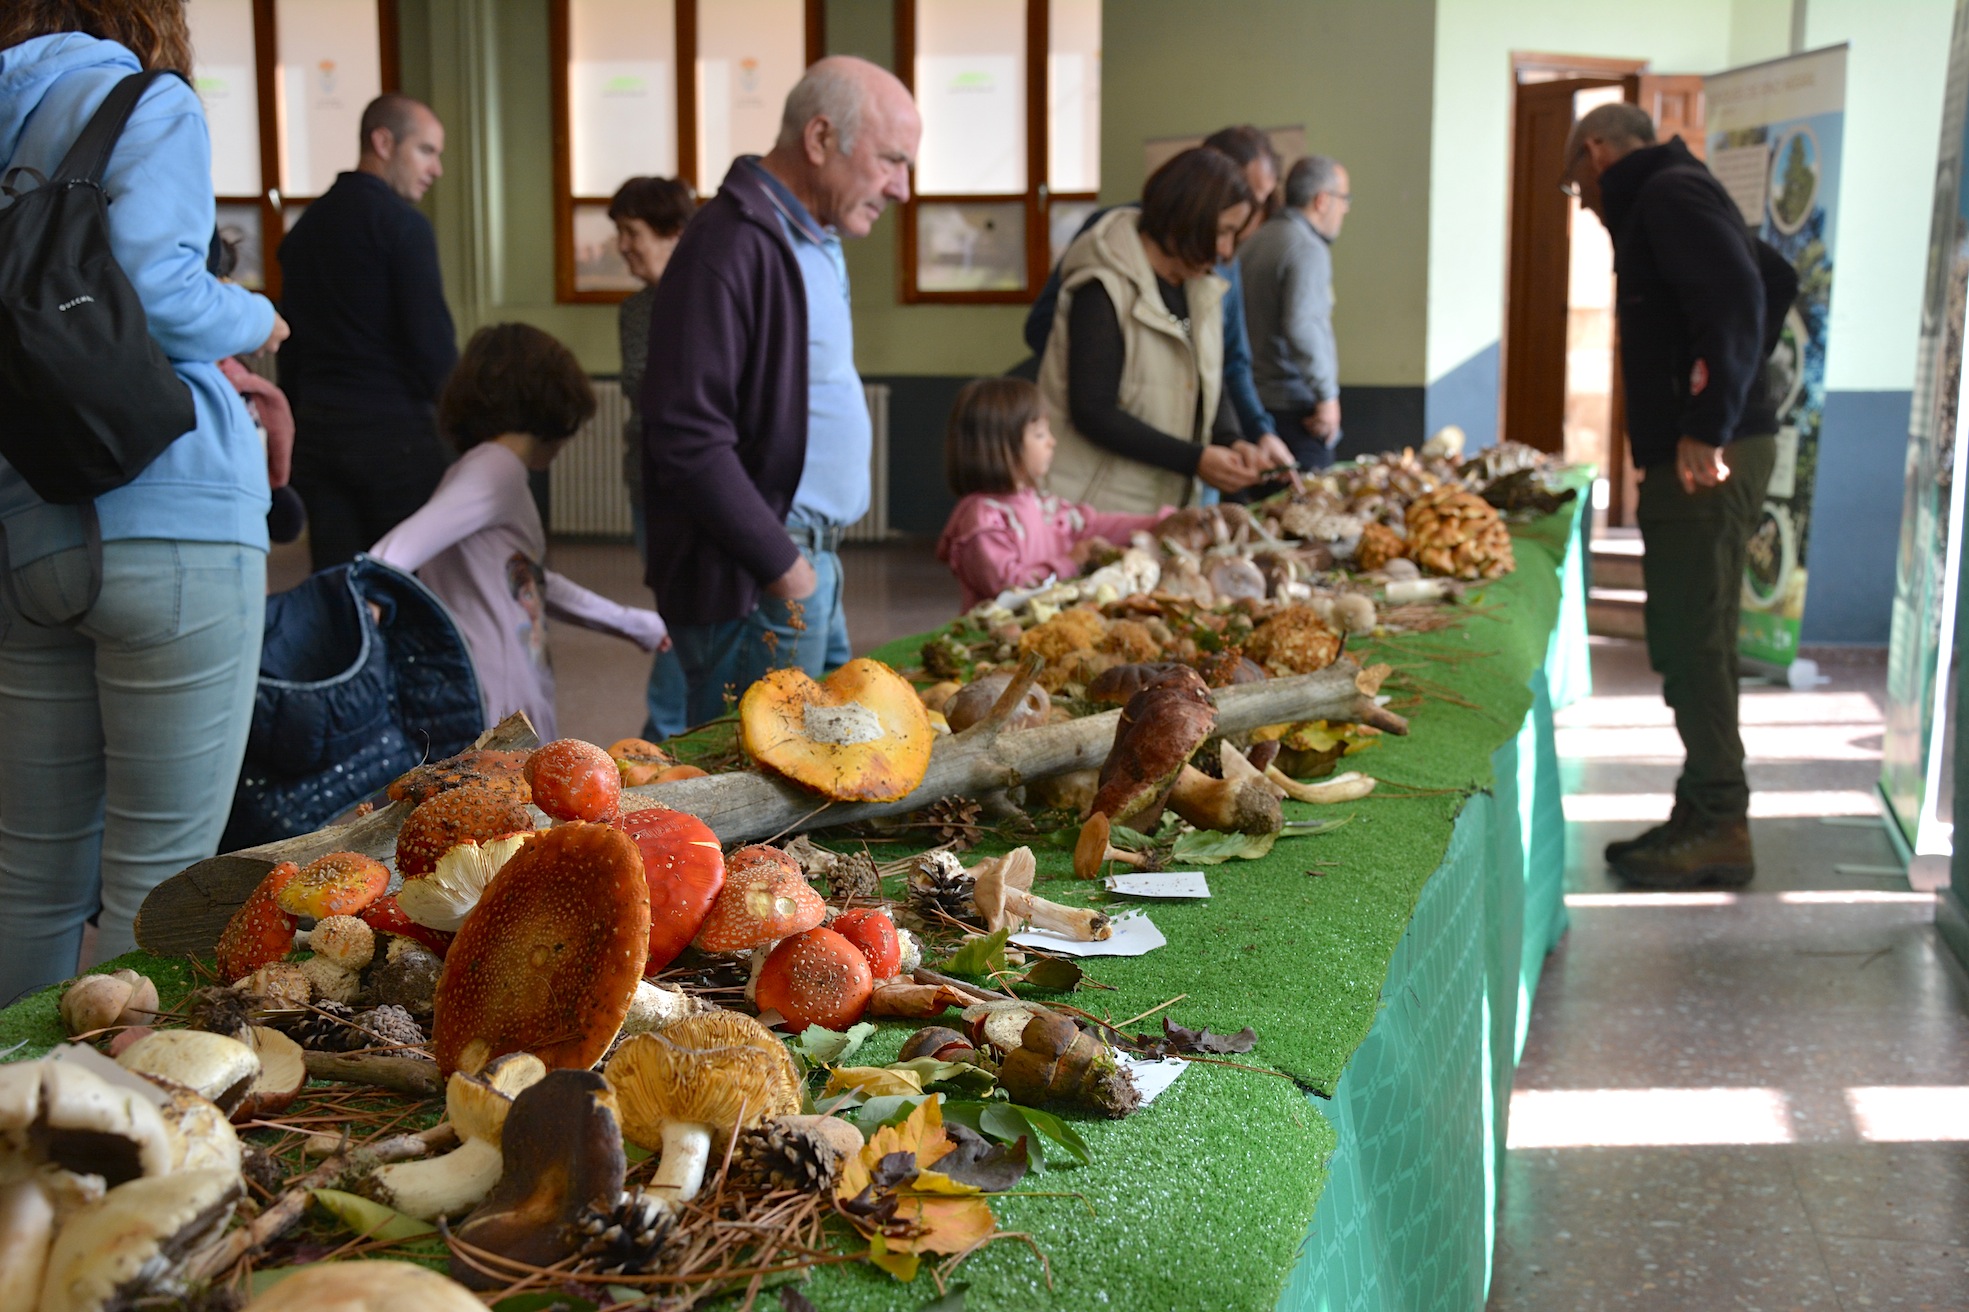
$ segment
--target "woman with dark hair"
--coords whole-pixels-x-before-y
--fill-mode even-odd
[[[108,158],[103,178],[110,252],[140,299],[149,335],[191,397],[196,422],[132,479],[82,506],[46,502],[14,467],[0,460],[0,711],[6,742],[0,767],[0,1002],[76,972],[86,920],[96,915],[98,959],[131,949],[135,914],[153,885],[215,851],[231,804],[250,725],[264,616],[269,463],[242,400],[213,362],[279,346],[287,329],[266,298],[212,276],[205,265],[215,218],[210,143],[202,106],[186,80],[193,65],[183,0],[9,0],[0,7],[0,172],[22,188],[53,173],[114,86],[143,70],[170,70],[145,88]],[[23,413],[5,413],[0,425],[32,423]]]
[[[639,176],[622,183],[607,210],[617,229],[619,250],[631,274],[644,284],[619,307],[620,385],[628,410],[623,429],[623,476],[629,492],[634,539],[639,560],[644,555],[645,519],[640,392],[648,359],[654,290],[698,202],[694,188],[681,179]],[[680,662],[667,648],[655,656],[646,689],[647,718],[642,737],[656,742],[688,728],[687,687]]]
[[[664,623],[654,610],[622,606],[544,568],[546,537],[527,474],[546,470],[597,407],[588,378],[570,351],[554,337],[530,325],[511,323],[484,327],[470,339],[439,401],[439,427],[460,453],[427,503],[374,544],[369,554],[397,568],[414,572],[451,610],[478,672],[488,724],[523,709],[544,741],[557,737],[553,678],[545,623],[548,615],[627,639],[654,653],[670,646]]]
[[[1199,146],[1175,155],[1147,180],[1140,209],[1116,208],[1078,237],[1062,259],[1059,305],[1039,379],[1058,447],[1052,470],[1052,491],[1105,510],[1144,513],[1192,501],[1196,480],[1224,492],[1237,492],[1261,480],[1273,457],[1245,440],[1223,386],[1225,280],[1211,271],[1230,255],[1255,206],[1244,170],[1220,151]]]

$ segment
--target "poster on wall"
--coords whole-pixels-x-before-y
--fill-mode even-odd
[[[1800,291],[1783,324],[1771,365],[1780,402],[1777,459],[1752,539],[1744,579],[1738,650],[1749,660],[1787,667],[1796,655],[1807,587],[1806,564],[1818,446],[1825,399],[1825,366],[1834,261],[1843,130],[1846,49],[1843,45],[1724,72],[1705,79],[1707,152],[1711,168],[1734,198],[1747,225],[1792,263],[1799,275]]]
[[[1905,459],[1905,487],[1890,634],[1881,790],[1898,834],[1916,856],[1947,855],[1952,843],[1951,775],[1947,770],[1957,586],[1961,556],[1965,444],[1960,439],[1965,308],[1969,303],[1969,189],[1965,188],[1964,162],[1969,142],[1969,0],[1957,0],[1933,199],[1927,268]]]

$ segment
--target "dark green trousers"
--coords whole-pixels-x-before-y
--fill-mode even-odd
[[[1663,679],[1663,696],[1672,711],[1687,757],[1675,794],[1682,805],[1704,819],[1743,818],[1750,800],[1738,719],[1738,626],[1747,543],[1757,522],[1775,458],[1775,437],[1762,436],[1735,440],[1724,451],[1732,476],[1717,488],[1684,492],[1672,461],[1647,470],[1639,491],[1637,516],[1644,546],[1645,620],[1650,664]]]

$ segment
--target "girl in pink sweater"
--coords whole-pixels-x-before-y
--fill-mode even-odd
[[[1175,509],[1167,506],[1150,515],[1101,512],[1042,491],[1056,449],[1037,386],[1017,378],[993,377],[974,380],[959,393],[947,431],[945,461],[951,490],[960,498],[939,541],[937,555],[959,579],[966,610],[1007,590],[1035,586],[1052,577],[1077,577],[1096,543],[1125,546],[1134,533],[1151,529]]]

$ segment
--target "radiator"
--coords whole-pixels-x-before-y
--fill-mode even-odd
[[[628,493],[622,477],[622,431],[629,409],[616,379],[593,379],[598,406],[595,416],[581,428],[553,465],[549,481],[549,530],[559,536],[629,539],[633,529]],[[847,541],[876,542],[889,539],[889,386],[872,383],[863,387],[871,418],[871,504],[869,512],[846,531]]]

